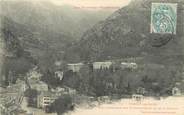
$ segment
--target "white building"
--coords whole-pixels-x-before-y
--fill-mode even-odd
[[[63,79],[63,75],[64,75],[63,71],[56,71],[55,73],[55,77],[58,78],[60,79],[58,80],[62,80]]]
[[[121,64],[121,68],[124,69],[137,69],[138,67],[139,66],[135,63],[123,62]]]
[[[106,61],[108,62],[94,62],[93,65],[93,69],[109,69],[112,64],[112,62],[110,61]]]
[[[67,66],[68,70],[72,70],[74,72],[79,72],[80,70],[84,65],[83,63],[75,63],[71,64],[67,64]]]
[[[141,87],[138,87],[137,89],[137,93],[142,95],[146,93],[146,92],[145,88]]]
[[[53,103],[58,97],[58,96],[54,94],[56,93],[49,92],[41,92],[41,93],[37,98],[37,107],[42,108],[44,108],[49,105]]]
[[[29,83],[31,87],[31,89],[34,89],[38,91],[48,91],[48,85],[45,83],[41,81],[33,81],[29,80]]]
[[[36,66],[33,70],[29,71],[30,72],[26,75],[30,78],[29,79],[41,80],[40,79],[42,76],[43,75],[36,70],[37,68]]]
[[[176,87],[175,86],[172,90],[172,95],[175,96],[180,96],[182,94],[180,89]]]
[[[144,96],[142,95],[137,94],[133,94],[132,97],[132,99],[136,101],[140,101],[144,100]]]
[[[43,108],[51,104],[55,101],[56,98],[54,98],[50,96],[44,96],[42,99],[42,105],[41,105]]]
[[[55,64],[57,66],[61,66],[62,64],[62,62],[60,61],[56,61]]]

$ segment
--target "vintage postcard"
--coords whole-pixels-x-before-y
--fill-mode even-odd
[[[0,0],[0,115],[184,115],[184,0]]]

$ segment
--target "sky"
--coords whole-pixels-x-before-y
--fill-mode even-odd
[[[106,9],[115,10],[120,8],[129,4],[131,0],[52,0],[50,1],[56,5],[69,5],[73,6],[77,8],[88,9],[92,10],[99,9]]]
[[[131,0],[3,0],[6,1],[49,1],[56,5],[68,5],[80,8],[96,9],[101,8],[114,9],[118,9],[125,6],[129,4]]]
[[[128,3],[132,0],[49,0],[51,1],[55,4],[57,5],[61,5],[66,4],[76,6],[81,7],[85,6],[83,7],[122,7],[126,5],[128,5]]]

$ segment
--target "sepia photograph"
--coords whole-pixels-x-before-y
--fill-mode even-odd
[[[184,0],[0,0],[0,115],[184,115]]]

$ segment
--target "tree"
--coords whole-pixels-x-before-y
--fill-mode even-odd
[[[72,99],[70,95],[64,95],[54,101],[51,105],[51,107],[53,110],[54,111],[59,115],[62,115],[66,112],[74,109],[73,102],[72,104]]]
[[[27,99],[28,103],[28,106],[35,107],[37,107],[37,101],[38,91],[34,89],[27,89],[24,94],[26,98],[27,96],[28,100]]]

